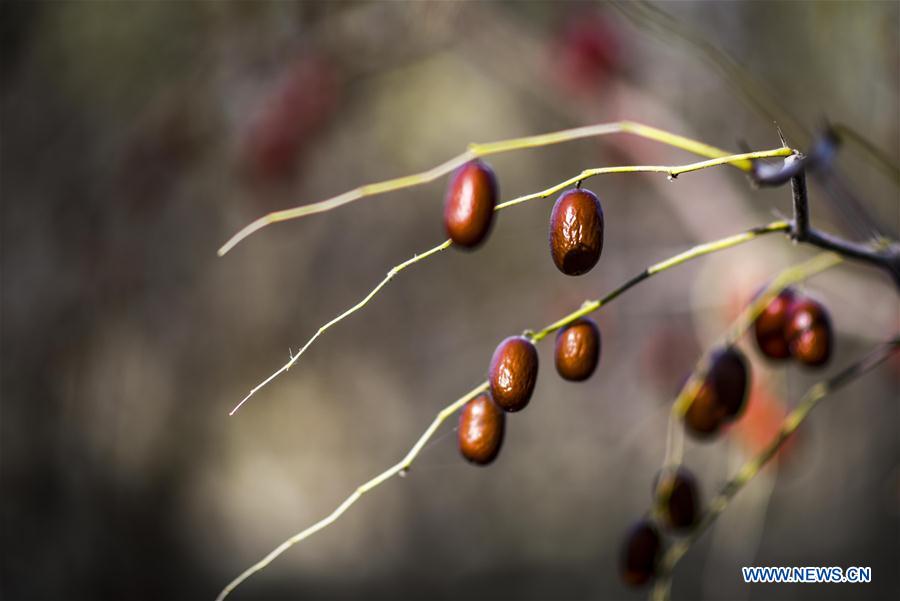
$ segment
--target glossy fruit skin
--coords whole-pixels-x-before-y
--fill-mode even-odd
[[[493,171],[483,160],[475,159],[461,166],[453,175],[446,194],[443,217],[445,231],[454,244],[462,248],[473,249],[480,245],[488,235],[493,221],[495,207],[498,197],[498,183]]]
[[[631,528],[622,545],[620,556],[620,574],[625,584],[634,587],[642,586],[652,580],[656,573],[657,566],[662,548],[662,542],[657,528],[650,520],[641,520]]]
[[[833,331],[829,314],[826,308],[816,300],[806,298],[794,303],[786,329],[787,338],[791,355],[796,359],[807,366],[816,367],[824,365],[830,359],[833,343]]]
[[[676,530],[688,529],[696,523],[700,515],[700,493],[696,479],[691,472],[682,466],[672,470],[665,470],[657,475],[654,481],[653,494],[656,506],[666,527]]]
[[[741,351],[735,347],[726,347],[715,350],[710,357],[710,366],[703,383],[684,416],[684,421],[688,431],[698,439],[706,439],[717,433],[721,426],[738,418],[744,408],[750,381],[749,364]]]
[[[579,188],[566,191],[556,201],[550,215],[549,238],[551,255],[556,266],[564,274],[574,276],[581,275],[590,271],[600,258],[602,252],[604,236],[604,217],[600,201],[594,193],[584,188]]]
[[[529,340],[521,336],[513,336],[502,341],[495,350],[489,365],[489,380],[491,395],[494,401],[499,407],[508,412],[515,412],[524,409],[530,401],[536,381],[538,369],[538,355],[534,344]]]
[[[494,461],[500,451],[504,437],[505,423],[505,413],[494,403],[489,394],[485,393],[470,400],[463,408],[459,416],[458,431],[458,439],[459,449],[463,457],[472,463],[479,465],[487,465]]]
[[[774,360],[783,360],[791,357],[787,336],[787,327],[792,308],[797,299],[796,293],[791,288],[785,288],[775,297],[756,319],[754,323],[754,333],[757,344],[763,355]]]
[[[571,381],[583,381],[587,379],[594,373],[599,361],[601,350],[601,336],[597,324],[591,319],[586,317],[577,320],[557,333],[555,345],[555,363],[557,371],[562,378]]]

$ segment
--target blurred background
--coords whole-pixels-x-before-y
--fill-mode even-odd
[[[236,230],[265,212],[326,198],[356,186],[429,168],[475,143],[621,119],[635,120],[734,150],[778,148],[777,121],[792,146],[805,148],[826,120],[850,127],[834,170],[810,183],[814,224],[856,240],[899,234],[897,166],[900,159],[900,6],[896,2],[607,4],[575,3],[3,2],[0,20],[2,100],[2,406],[0,598],[9,599],[211,599],[231,579],[286,538],[332,511],[356,486],[401,459],[438,410],[482,381],[495,344],[506,336],[549,323],[656,262],[696,244],[764,223],[791,210],[788,188],[755,190],[737,170],[711,169],[670,182],[657,174],[615,175],[589,181],[606,209],[606,244],[600,264],[584,277],[565,277],[552,266],[546,240],[551,197],[502,212],[486,245],[473,254],[452,249],[404,271],[362,311],[324,334],[294,367],[229,418],[227,411],[325,323],[364,296],[390,267],[444,240],[441,215],[445,179],[262,231],[220,260],[214,251]],[[509,416],[504,451],[488,469],[471,466],[459,457],[451,418],[408,474],[368,494],[337,523],[294,548],[234,592],[235,599],[626,599],[646,596],[621,586],[616,563],[622,534],[650,507],[650,484],[663,459],[668,407],[685,375],[767,277],[816,253],[774,236],[683,266],[646,282],[596,315],[604,336],[601,366],[588,383],[567,383],[554,374],[550,341],[539,345],[543,367],[528,411]],[[900,598],[900,361],[895,359],[822,403],[779,459],[748,487],[675,570],[674,598]],[[685,459],[709,499],[741,463],[765,443],[808,386],[853,361],[900,328],[900,303],[887,277],[867,267],[851,263],[811,279],[802,289],[828,305],[837,330],[836,354],[824,371],[766,364],[748,338],[741,343],[753,366],[754,388],[748,415],[720,441],[688,444]],[[622,164],[678,164],[696,160],[685,152],[620,135],[493,157],[503,200],[545,188],[589,167]],[[871,585],[743,585],[739,579],[741,565],[871,566]]]

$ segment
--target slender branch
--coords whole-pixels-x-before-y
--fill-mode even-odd
[[[737,154],[676,166],[648,165],[616,166],[587,169],[572,177],[551,187],[536,193],[526,195],[498,204],[494,210],[500,210],[538,198],[544,198],[567,187],[575,185],[594,176],[625,173],[662,173],[667,175],[670,179],[674,179],[683,174],[726,164],[732,164],[737,161],[790,156],[794,151],[786,147],[774,149]]]
[[[246,579],[267,566],[275,559],[291,547],[333,523],[366,493],[393,477],[408,470],[424,446],[444,421],[462,407],[471,399],[488,389],[488,381],[483,381],[462,397],[440,411],[430,425],[402,460],[360,486],[329,515],[283,542],[258,562],[243,572],[223,589],[216,599],[221,601]],[[643,280],[696,258],[745,243],[767,234],[788,231],[789,222],[778,221],[713,242],[700,245],[669,259],[652,265],[611,292],[601,299],[585,302],[580,309],[530,335],[533,341],[538,341],[554,331],[607,304]]]
[[[770,150],[744,153],[676,166],[623,166],[588,169],[564,181],[538,192],[521,196],[496,205],[495,212],[532,200],[545,198],[580,181],[601,175],[619,173],[666,173],[671,179],[683,174],[717,166],[770,157],[780,157],[790,155],[793,151],[787,148],[780,148]],[[390,270],[382,281],[378,284],[360,301],[318,329],[314,335],[302,346],[297,354],[291,356],[290,360],[255,387],[229,412],[231,416],[255,394],[281,374],[285,373],[293,366],[316,339],[326,330],[361,309],[402,270],[443,250],[448,248],[453,244],[449,239],[440,244],[397,265]],[[519,142],[515,140],[509,143]]]
[[[807,194],[805,171],[802,167],[804,155],[798,154],[784,160],[784,165],[801,165],[800,170],[790,179],[791,185],[793,204],[794,221],[792,234],[795,240],[800,241],[806,240],[810,227],[810,221]]]
[[[429,183],[450,172],[472,159],[516,150],[546,146],[579,139],[619,133],[626,133],[652,140],[710,158],[721,158],[731,153],[689,138],[630,121],[621,121],[571,129],[552,133],[488,143],[470,145],[468,150],[431,169],[418,173],[362,186],[325,200],[267,214],[250,223],[229,239],[217,252],[222,257],[244,239],[269,225],[331,210],[366,197]],[[751,161],[746,159],[735,159],[730,161],[736,168],[749,172],[752,167]]]
[[[739,245],[757,238],[765,234],[788,231],[790,226],[789,222],[777,221],[764,226],[753,228],[747,231],[715,241],[698,245],[684,252],[652,265],[609,293],[601,299],[583,302],[582,307],[538,331],[529,334],[530,338],[535,342],[587,315],[607,304],[634,286],[652,276],[696,258]]]
[[[847,257],[871,264],[888,272],[900,290],[900,245],[883,240],[870,245],[855,243],[812,228],[808,232],[805,242],[820,248],[837,252]]]
[[[233,415],[247,400],[277,377],[291,368],[318,337],[328,329],[362,308],[385,286],[400,272],[413,264],[450,247],[452,242],[448,239],[444,242],[395,266],[389,270],[384,279],[377,285],[360,301],[319,328],[316,332],[300,349],[296,355],[292,353],[289,361],[254,388],[230,411],[229,415]]]
[[[440,411],[430,425],[402,460],[360,486],[349,496],[329,515],[283,542],[261,560],[243,572],[223,589],[217,597],[217,601],[222,601],[239,585],[253,574],[263,569],[279,556],[291,547],[333,523],[364,495],[392,477],[405,472],[409,468],[424,446],[443,422],[476,396],[487,390],[487,381],[483,383]]]
[[[734,477],[723,486],[718,494],[711,502],[709,508],[689,536],[669,547],[659,564],[660,575],[650,598],[659,599],[668,599],[671,573],[675,566],[698,538],[715,522],[738,492],[774,457],[777,452],[809,415],[822,398],[857,379],[881,363],[894,352],[900,350],[900,335],[874,349],[861,359],[827,380],[818,383],[809,389],[798,405],[784,420],[778,433],[764,450],[744,464]]]
[[[779,166],[767,165],[755,162],[750,177],[759,185],[781,185],[787,181],[791,182],[794,219],[792,223],[791,237],[796,241],[839,253],[845,257],[861,261],[882,269],[889,274],[900,292],[900,244],[886,240],[878,240],[869,244],[856,243],[813,228],[810,224],[810,214],[805,174],[808,169],[821,169],[829,165],[839,144],[839,140],[831,130],[827,130],[814,144],[812,149],[808,155],[796,153],[783,160]]]

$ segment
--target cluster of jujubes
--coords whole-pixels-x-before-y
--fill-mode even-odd
[[[532,340],[524,336],[512,336],[502,341],[494,351],[488,368],[489,391],[470,400],[461,411],[458,428],[458,441],[461,454],[472,463],[483,465],[491,463],[499,453],[504,435],[506,413],[519,412],[528,405],[533,394],[538,372],[538,353]],[[568,275],[583,275],[596,264],[602,251],[604,224],[602,208],[596,195],[586,189],[578,188],[563,193],[557,200],[551,212],[549,239],[552,259],[560,271]],[[479,246],[489,234],[498,196],[498,187],[495,175],[485,162],[477,159],[467,163],[457,170],[450,182],[444,205],[444,224],[446,232],[455,245],[470,249]],[[555,364],[560,376],[569,381],[584,381],[594,373],[600,359],[601,341],[599,329],[593,320],[583,317],[561,329],[556,337]]]
[[[549,227],[549,242],[552,259],[559,270],[567,275],[583,275],[593,268],[602,253],[605,221],[601,204],[598,198],[593,192],[580,187],[563,192],[556,201],[551,211]],[[480,159],[474,159],[458,169],[451,179],[445,199],[443,219],[446,233],[455,245],[472,250],[483,243],[490,231],[498,197],[498,186],[496,176],[490,167]]]
[[[621,552],[621,573],[623,581],[630,586],[640,586],[650,581],[656,576],[664,545],[659,526],[677,533],[690,531],[696,525],[701,513],[698,485],[692,474],[682,467],[664,469],[653,482],[654,510],[650,518],[641,519],[627,534]],[[791,357],[807,366],[821,366],[830,358],[833,336],[830,317],[822,304],[787,288],[775,297],[754,321],[755,340],[762,354],[773,360],[783,360]],[[698,439],[711,439],[727,424],[739,418],[745,407],[750,380],[749,364],[740,350],[733,346],[717,348],[710,355],[706,373],[686,408],[683,418],[686,431]]]
[[[630,586],[641,586],[649,582],[655,577],[664,546],[660,526],[675,534],[685,533],[696,524],[701,513],[700,494],[696,479],[685,467],[665,468],[659,473],[654,481],[652,493],[654,509],[651,516],[640,520],[630,529],[623,542],[620,554],[620,571],[623,582]]]
[[[754,324],[755,337],[759,348],[763,355],[774,360],[782,360],[792,357],[805,366],[816,367],[824,365],[830,359],[833,343],[833,332],[830,317],[826,308],[816,300],[799,295],[793,289],[787,288],[772,300],[757,318]]]
[[[524,336],[513,336],[505,339],[496,348],[489,363],[488,374],[489,391],[478,396],[464,406],[459,420],[458,437],[460,451],[466,459],[476,464],[485,465],[493,461],[499,452],[503,440],[505,424],[505,414],[523,410],[530,402],[536,383],[539,361],[537,350],[532,340]],[[560,376],[571,381],[582,381],[587,379],[595,372],[600,357],[601,341],[599,329],[594,321],[588,318],[582,318],[560,330],[557,336],[555,351],[555,365]]]

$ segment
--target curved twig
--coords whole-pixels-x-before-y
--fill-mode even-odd
[[[361,186],[325,200],[267,214],[250,223],[235,234],[218,251],[218,255],[223,256],[247,237],[269,225],[331,210],[366,197],[429,183],[450,172],[472,159],[521,149],[546,146],[579,139],[619,133],[626,133],[653,140],[709,158],[720,158],[731,153],[698,141],[649,126],[629,121],[620,121],[570,129],[551,133],[480,144],[471,144],[466,151],[437,166],[419,173]],[[749,171],[752,165],[748,159],[735,159],[731,164],[744,171]]]
[[[291,537],[282,543],[258,562],[243,572],[223,589],[216,599],[221,601],[246,579],[267,566],[275,559],[291,547],[333,523],[367,492],[383,483],[392,477],[408,470],[424,446],[446,419],[458,410],[467,402],[488,388],[488,382],[484,381],[463,396],[440,411],[430,425],[402,460],[360,486],[332,512],[326,517]],[[788,231],[789,222],[777,221],[767,225],[712,242],[699,245],[680,254],[650,266],[600,299],[585,302],[581,308],[535,332],[528,333],[532,340],[539,341],[551,333],[600,308],[644,280],[696,258],[739,245],[767,234]]]
[[[794,151],[784,147],[776,149],[737,154],[676,166],[622,166],[588,169],[564,181],[538,192],[524,195],[499,204],[495,208],[496,212],[532,200],[545,198],[565,188],[587,179],[604,174],[627,173],[662,173],[673,179],[682,174],[727,164],[739,164],[761,158],[781,157],[789,155]],[[326,330],[361,309],[385,286],[401,271],[418,262],[449,248],[453,244],[449,239],[440,244],[414,256],[392,268],[382,280],[360,301],[319,328],[316,332],[300,349],[297,354],[291,354],[290,360],[256,386],[229,412],[231,416],[255,394],[281,374],[285,373],[293,366],[316,339]]]

